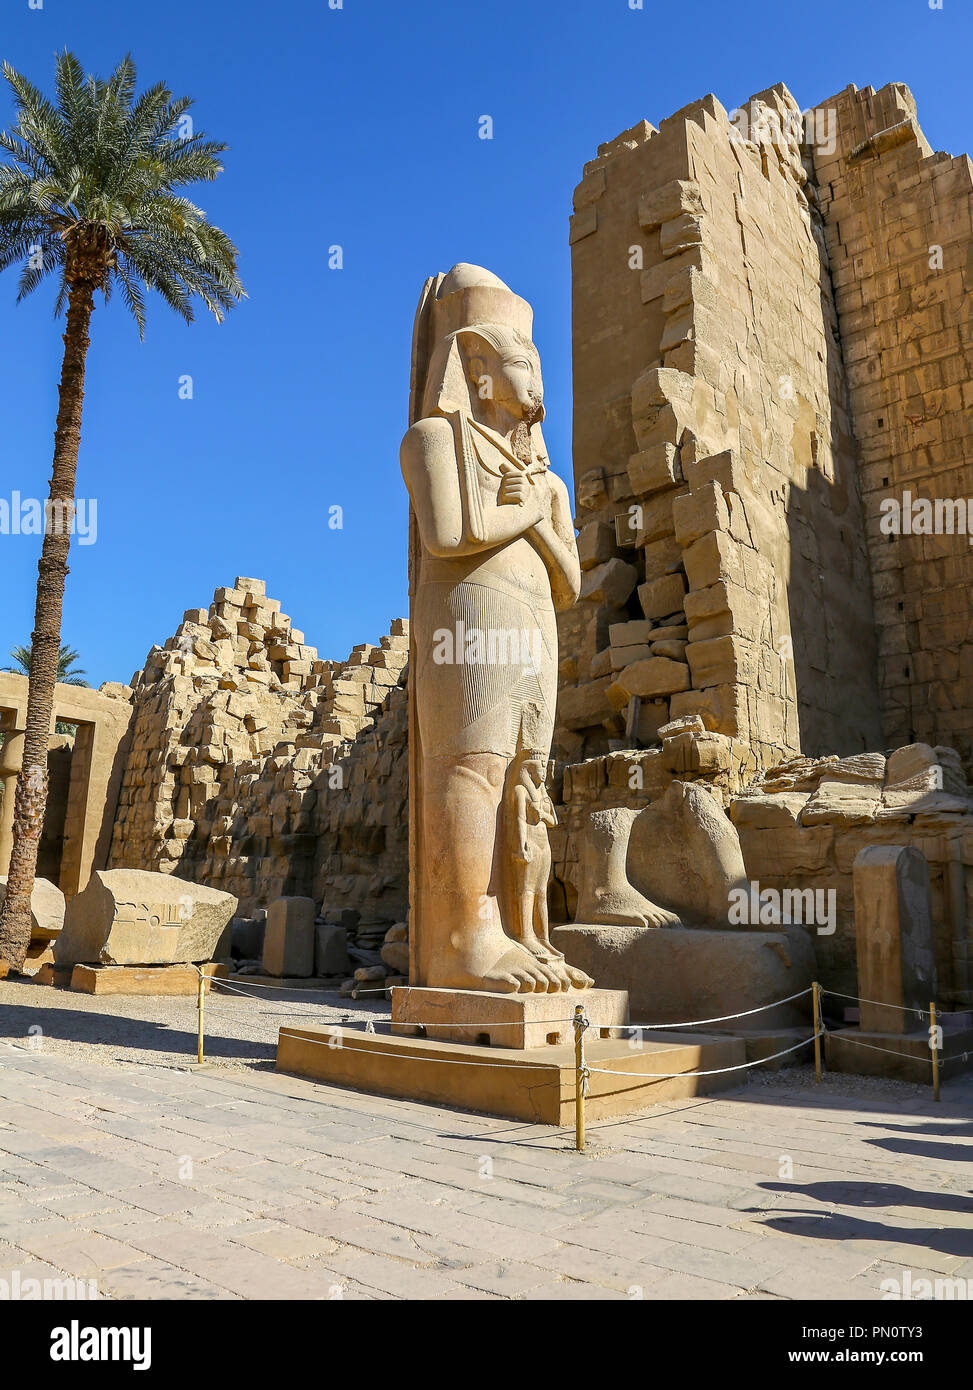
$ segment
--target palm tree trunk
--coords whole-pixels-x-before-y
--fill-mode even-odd
[[[14,808],[13,840],[6,895],[0,920],[0,958],[17,971],[22,967],[29,944],[31,925],[30,903],[47,800],[48,783],[47,760],[60,648],[62,607],[73,518],[76,471],[80,440],[86,356],[89,343],[89,326],[93,305],[93,284],[80,279],[70,289],[60,385],[50,497],[39,564],[30,665],[23,766],[17,781]]]

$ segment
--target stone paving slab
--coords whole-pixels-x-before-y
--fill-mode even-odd
[[[0,1278],[94,1278],[102,1298],[297,1299],[881,1299],[884,1279],[973,1278],[973,1080],[950,1081],[938,1106],[915,1085],[830,1078],[814,1088],[801,1068],[714,1097],[664,1103],[641,1115],[591,1126],[588,1153],[578,1155],[568,1132],[313,1085],[255,1064],[197,1068],[95,1060],[0,1045]]]

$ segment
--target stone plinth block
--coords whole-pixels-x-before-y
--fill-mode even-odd
[[[236,910],[238,900],[230,894],[161,873],[130,869],[96,870],[85,889],[68,904],[64,924],[53,951],[58,966],[81,964],[146,965],[198,963],[211,960],[220,936]]]
[[[926,1027],[912,1028],[905,1032],[878,1032],[855,1027],[829,1031],[825,1039],[825,1062],[828,1070],[911,1081],[931,1088],[933,1077],[928,1018]],[[946,1019],[940,1050],[940,1077],[942,1081],[973,1071],[973,1029],[969,1013]]]
[[[36,877],[30,899],[31,921],[31,941],[53,940],[58,936],[63,926],[65,914],[65,896],[57,886],[45,878]],[[2,907],[6,893],[7,878],[4,874],[0,879],[0,907]]]
[[[633,1023],[682,1023],[737,1014],[779,1001],[810,986],[815,976],[815,956],[808,929],[800,927],[774,932],[671,927],[650,928],[578,924],[553,928],[552,941],[568,960],[612,989],[628,990]],[[793,1003],[739,1019],[741,1026],[764,1029],[796,1026],[811,1015],[809,994]]]
[[[197,997],[199,977],[194,967],[187,965],[157,966],[151,967],[75,965],[71,971],[70,986],[72,991],[98,995],[183,996]],[[204,977],[204,993],[210,992],[210,982],[213,977],[229,974],[227,967],[209,962],[201,967]]]
[[[569,1127],[574,1124],[576,1074],[573,1044],[520,1049],[402,1036],[345,1027],[303,1028],[285,1026],[280,1029],[276,1070],[339,1086],[525,1121]],[[735,1038],[695,1035],[692,1040],[673,1034],[643,1042],[615,1038],[601,1039],[593,1028],[586,1033],[586,1062],[591,1069],[585,1114],[590,1121],[633,1113],[664,1101],[690,1098],[739,1084],[740,1071],[701,1076],[693,1074],[738,1066],[746,1061],[745,1042]],[[549,997],[555,1001],[567,998],[562,994]]]
[[[852,863],[861,1032],[904,1034],[916,1028],[917,1016],[904,1010],[926,1010],[936,995],[936,982],[928,865],[922,853],[912,846],[879,845],[862,849]]]
[[[309,977],[314,973],[315,935],[315,905],[313,899],[304,897],[283,897],[274,901],[268,908],[262,962],[264,972],[273,976]]]
[[[628,997],[625,990],[592,989],[540,994],[511,994],[418,987],[397,987],[392,990],[392,1033],[409,1033],[442,1040],[519,1049],[573,1044],[574,1037],[573,1019],[577,1005],[582,1004],[591,1027],[588,1036],[597,1037],[603,1028],[611,1038],[610,1026],[628,1023]]]

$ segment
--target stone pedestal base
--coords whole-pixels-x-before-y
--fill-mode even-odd
[[[633,1023],[680,1023],[743,1012],[771,1003],[808,988],[815,975],[815,959],[811,929],[804,927],[765,931],[672,927],[652,928],[576,924],[553,928],[552,941],[571,964],[580,968],[610,990],[628,990]],[[739,1027],[750,1029],[795,1028],[811,1018],[810,994],[792,1004],[739,1018]]]
[[[195,966],[188,964],[144,967],[130,966],[104,966],[83,964],[64,966],[44,964],[34,977],[35,983],[69,988],[73,991],[99,995],[184,996],[196,997],[198,991],[198,976]],[[210,961],[200,967],[205,977],[204,992],[209,993],[211,979],[231,975],[230,970],[224,965]]]
[[[343,1087],[518,1120],[570,1127],[574,1124],[575,1070],[573,1045],[535,1047],[524,1050],[366,1032],[353,1028],[280,1028],[276,1070]],[[653,1040],[642,1044],[596,1037],[593,1028],[586,1035],[586,1059],[591,1072],[585,1112],[589,1122],[637,1112],[660,1102],[690,1098],[741,1084],[741,1071],[699,1076],[692,1074],[741,1065],[747,1058],[742,1040],[696,1035],[691,1042],[680,1035],[653,1035]]]
[[[590,989],[546,994],[511,994],[418,987],[399,987],[392,990],[392,1034],[408,1034],[454,1042],[520,1049],[574,1044],[573,1019],[577,1005],[583,1005],[590,1026],[587,1038],[619,1036],[610,1026],[628,1023],[628,996],[625,990]]]

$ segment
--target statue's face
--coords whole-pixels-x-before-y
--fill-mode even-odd
[[[513,343],[501,351],[482,340],[470,362],[471,379],[476,395],[481,399],[489,399],[501,406],[513,416],[530,424],[541,418],[543,391],[539,360],[534,350]]]

